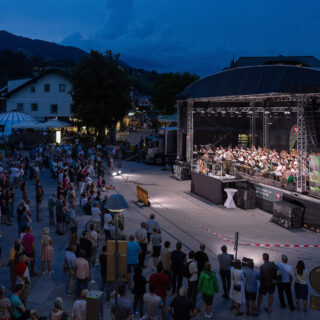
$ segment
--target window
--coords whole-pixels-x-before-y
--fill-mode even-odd
[[[17,110],[21,112],[25,111],[24,110],[24,104],[22,103],[18,103],[17,106]]]
[[[59,91],[61,92],[65,92],[66,90],[66,84],[59,84]]]
[[[51,114],[57,114],[58,112],[58,105],[56,104],[51,104],[50,109]]]
[[[38,111],[38,104],[36,103],[32,103],[31,106],[31,111]]]
[[[50,90],[50,84],[44,84],[44,92],[49,92]]]
[[[35,93],[35,87],[33,86],[30,87],[30,92],[33,93]]]

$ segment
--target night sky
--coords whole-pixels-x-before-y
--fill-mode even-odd
[[[79,47],[89,52],[90,48],[102,51],[110,49],[121,54],[121,59],[133,66],[161,71],[190,71],[203,76],[220,70],[231,63],[232,57],[270,55],[313,55],[320,58],[320,43],[319,39],[320,23],[320,0],[222,0],[218,1],[214,0],[0,0],[0,29],[20,35]]]

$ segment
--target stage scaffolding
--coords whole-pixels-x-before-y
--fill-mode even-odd
[[[205,98],[197,98],[182,100],[178,100],[178,154],[181,159],[185,158],[190,164],[193,156],[193,114],[200,110],[205,112],[230,114],[231,113],[244,113],[249,115],[250,119],[250,125],[251,143],[255,146],[256,128],[256,118],[262,113],[263,125],[263,147],[269,148],[269,121],[270,113],[288,114],[297,113],[297,125],[298,129],[297,142],[297,160],[298,164],[297,181],[297,192],[306,192],[306,172],[304,168],[307,156],[307,129],[305,123],[305,110],[308,103],[313,99],[320,99],[320,94],[262,94],[260,95],[232,96]],[[186,154],[185,157],[181,154],[183,149],[181,145],[183,141],[182,137],[183,133],[183,123],[179,119],[181,112],[186,112],[187,116]],[[201,107],[196,106],[197,102],[201,103]],[[241,106],[237,107],[238,102]]]

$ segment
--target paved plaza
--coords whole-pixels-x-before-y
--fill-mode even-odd
[[[258,209],[245,211],[240,209],[228,209],[211,203],[190,193],[190,181],[178,181],[172,178],[172,173],[168,171],[163,171],[158,167],[132,162],[123,162],[123,175],[108,178],[108,183],[115,185],[117,192],[123,194],[129,204],[129,208],[125,213],[125,234],[134,234],[140,222],[146,220],[150,214],[154,213],[162,228],[163,241],[167,240],[171,241],[173,247],[176,241],[181,241],[183,245],[183,251],[198,250],[200,243],[205,243],[212,267],[218,271],[217,253],[220,253],[220,247],[225,243],[228,247],[229,253],[233,253],[233,243],[224,239],[233,240],[236,232],[240,232],[238,258],[244,257],[253,258],[256,266],[262,264],[262,253],[269,252],[271,261],[279,262],[281,254],[286,254],[289,258],[289,264],[295,266],[297,260],[301,259],[305,261],[307,269],[310,270],[320,262],[320,248],[280,248],[276,247],[264,248],[244,245],[241,243],[302,244],[320,244],[320,235],[304,229],[296,230],[287,230],[270,222],[271,215]],[[52,266],[54,271],[53,275],[32,277],[30,295],[28,301],[28,308],[34,308],[38,310],[40,315],[47,315],[52,307],[54,298],[58,296],[63,297],[65,309],[70,312],[75,298],[66,295],[66,285],[67,279],[63,272],[63,259],[70,235],[56,236],[55,227],[50,227],[53,240],[54,256]],[[47,199],[52,192],[56,192],[56,181],[50,177],[49,170],[44,169],[39,177],[45,192],[45,199],[42,205],[41,215],[43,219],[40,223],[36,222],[34,213],[32,225],[37,250],[36,257],[37,272],[40,273],[40,240],[43,227],[49,226],[47,206]],[[319,319],[320,312],[310,310],[306,313],[291,312],[287,309],[281,311],[277,294],[276,293],[271,315],[262,311],[258,319]],[[17,224],[14,217],[13,226],[2,225],[1,230],[4,234],[1,240],[3,262],[7,262],[9,250],[18,233]],[[215,319],[231,319],[238,318],[229,310],[230,302],[222,299],[222,285],[220,291],[214,299],[213,311]],[[144,207],[136,201],[136,188],[137,184],[149,191],[151,207]],[[28,180],[28,189],[32,212],[35,213],[35,189],[32,181]],[[0,274],[0,283],[10,288],[9,268],[3,267]],[[83,214],[80,208],[76,210],[79,218],[79,233],[83,230],[90,217]],[[94,269],[92,276],[95,283],[90,285],[90,289],[98,289],[100,280],[99,266]],[[146,260],[148,268],[144,270],[144,274],[147,278],[151,273],[152,258],[148,256]],[[15,192],[15,206],[20,202],[21,192],[18,188]],[[105,304],[105,314],[104,319],[110,319],[110,305]],[[199,294],[197,306],[202,309],[202,300]],[[99,255],[103,244],[101,240],[99,246]],[[196,319],[204,319],[202,312]],[[170,294],[169,302],[173,299]],[[131,298],[131,293],[126,294]]]

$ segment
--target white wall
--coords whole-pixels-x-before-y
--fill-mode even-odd
[[[71,88],[71,84],[68,79],[56,73],[50,73],[44,77],[11,95],[7,100],[7,112],[18,109],[18,103],[23,103],[23,112],[27,113],[40,120],[46,117],[67,117],[71,116],[70,109],[72,102],[72,98],[70,94]],[[58,114],[52,114],[51,112],[51,104],[58,104]],[[31,103],[38,103],[38,111],[31,111]],[[65,84],[65,92],[59,92],[59,84]],[[50,87],[50,92],[44,92],[44,85],[49,83]],[[31,92],[31,87],[35,87],[35,93]]]

